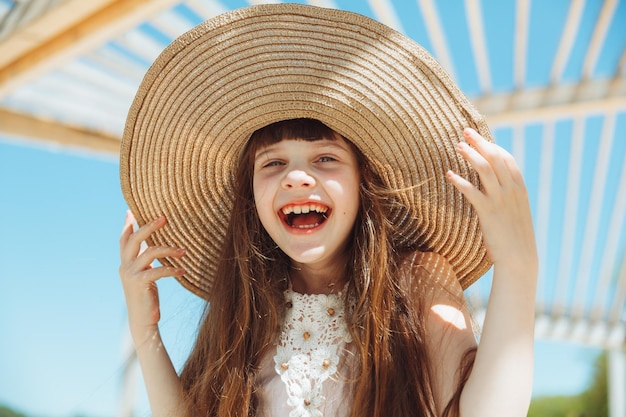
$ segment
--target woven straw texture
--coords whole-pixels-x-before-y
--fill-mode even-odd
[[[233,175],[240,153],[252,132],[275,121],[304,117],[318,119],[353,142],[371,160],[392,189],[423,184],[399,195],[405,208],[391,215],[401,231],[396,240],[397,246],[440,252],[450,261],[464,289],[481,276],[491,266],[483,246],[477,217],[468,202],[443,177],[450,168],[479,186],[477,174],[454,152],[464,127],[472,127],[491,141],[491,135],[484,121],[436,61],[418,44],[392,29],[363,16],[343,11],[298,5],[275,4],[250,7],[223,14],[192,29],[167,47],[147,72],[129,112],[121,147],[121,181],[123,194],[140,225],[164,214],[169,223],[152,237],[147,244],[184,247],[188,254],[181,259],[160,259],[162,264],[185,268],[188,273],[179,280],[188,290],[208,299],[233,205]]]

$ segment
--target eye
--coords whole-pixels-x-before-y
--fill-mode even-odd
[[[277,160],[272,160],[262,165],[262,168],[268,168],[280,166],[285,164],[281,161]]]
[[[319,156],[318,162],[332,162],[338,160],[331,156],[321,156],[320,158]]]

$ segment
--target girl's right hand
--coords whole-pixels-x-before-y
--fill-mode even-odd
[[[135,343],[143,343],[143,339],[156,330],[160,316],[158,292],[156,281],[161,278],[171,276],[182,276],[185,271],[179,268],[161,266],[152,268],[152,264],[157,258],[170,257],[182,257],[185,253],[184,249],[172,247],[149,247],[141,252],[141,243],[157,230],[163,227],[166,223],[165,217],[158,218],[134,231],[135,218],[129,210],[126,215],[125,223],[120,239],[120,253],[121,261],[119,272],[125,296],[128,312],[129,326]]]

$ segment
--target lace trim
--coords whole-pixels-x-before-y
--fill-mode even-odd
[[[275,369],[286,386],[288,397],[288,405],[292,408],[289,417],[323,417],[320,408],[326,399],[322,394],[322,383],[337,373],[340,348],[352,341],[346,326],[342,293],[328,295],[320,294],[299,294],[289,289],[284,293],[288,308],[274,360]]]

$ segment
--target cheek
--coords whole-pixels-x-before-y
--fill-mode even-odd
[[[272,205],[272,201],[268,197],[269,193],[265,185],[261,182],[257,182],[255,181],[253,185],[253,192],[254,202],[257,214],[263,226],[266,227],[268,216],[273,212]]]

